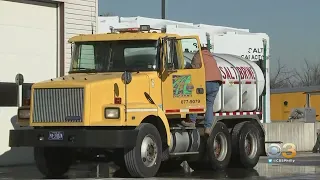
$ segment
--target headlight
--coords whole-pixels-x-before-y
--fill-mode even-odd
[[[120,110],[119,108],[107,107],[109,108],[105,108],[105,118],[108,119],[119,119],[120,115]]]
[[[18,109],[18,119],[29,119],[30,117],[30,109]]]

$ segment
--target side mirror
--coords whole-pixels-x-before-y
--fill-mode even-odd
[[[167,38],[166,45],[167,52],[166,57],[166,70],[169,72],[174,72],[178,71],[174,69],[175,65],[174,67],[174,63],[173,59],[174,61],[175,49],[176,51],[175,46],[175,39],[171,38],[169,38],[168,40]]]
[[[17,86],[18,84],[18,86],[23,84],[24,82],[24,78],[22,74],[18,73],[15,78],[15,82]]]
[[[126,71],[122,74],[121,79],[124,84],[129,84],[132,80],[132,74],[129,72]]]

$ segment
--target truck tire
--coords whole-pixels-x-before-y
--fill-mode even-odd
[[[212,131],[210,136],[208,138],[206,144],[206,154],[206,158],[199,162],[190,162],[189,164],[192,169],[197,170],[209,170],[209,169],[218,171],[226,169],[228,167],[231,157],[231,136],[227,127],[224,123],[220,122],[217,122]]]
[[[232,152],[231,161],[230,165],[233,167],[244,168],[251,168],[255,167],[259,160],[262,150],[261,148],[260,133],[258,129],[254,123],[247,121],[236,124],[232,131]]]
[[[224,123],[220,122],[217,122],[210,135],[207,142],[207,148],[209,161],[213,170],[223,170],[227,168],[229,164],[231,157],[231,148],[232,150],[231,141],[231,136],[227,127]]]
[[[145,178],[152,177],[156,175],[158,171],[161,164],[162,147],[162,143],[161,138],[159,132],[155,126],[151,124],[147,123],[143,123],[138,127],[139,131],[137,138],[135,147],[131,149],[125,149],[124,153],[124,157],[125,163],[127,170],[132,177]]]
[[[64,148],[49,148],[35,147],[34,150],[34,157],[36,165],[36,166],[41,173],[48,178],[61,178],[64,174],[68,172],[69,169],[72,164],[72,154],[70,149]]]

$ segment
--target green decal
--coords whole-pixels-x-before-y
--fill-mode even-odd
[[[191,82],[191,75],[174,75],[172,76],[173,80],[173,97],[192,97],[192,94],[193,86]]]

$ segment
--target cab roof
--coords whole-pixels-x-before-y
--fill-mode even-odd
[[[124,33],[112,33],[94,34],[78,35],[71,38],[70,38],[68,42],[76,42],[95,41],[107,41],[126,40],[156,40],[162,37],[168,36],[169,37],[179,37],[179,35],[175,34],[160,33],[144,32],[128,32]]]

